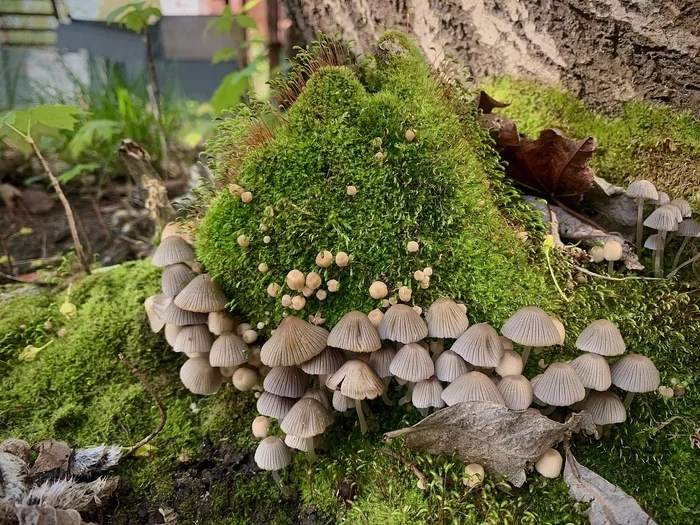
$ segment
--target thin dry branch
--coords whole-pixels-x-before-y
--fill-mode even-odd
[[[424,487],[427,487],[427,484],[425,476],[422,473],[414,464],[410,462],[402,456],[395,452],[386,448],[381,448],[379,451],[393,458],[398,460],[408,466],[418,478],[422,483]]]
[[[123,456],[128,456],[135,452],[138,449],[148,443],[160,433],[166,424],[167,416],[167,411],[160,397],[147,380],[132,364],[127,361],[123,354],[119,353],[118,357],[137,379],[141,382],[144,387],[153,398],[159,409],[161,418],[157,427],[146,437],[131,447],[129,451]]]
[[[659,281],[664,279],[662,278],[653,277],[635,276],[631,276],[619,278],[609,276],[596,273],[574,264],[571,264],[572,267],[581,272],[591,276],[607,280],[614,281],[640,280]]]

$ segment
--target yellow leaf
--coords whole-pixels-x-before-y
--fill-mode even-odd
[[[70,319],[76,316],[78,312],[76,306],[72,303],[66,301],[60,306],[60,311],[66,318]]]
[[[36,358],[38,354],[43,348],[38,348],[32,345],[27,345],[24,349],[19,356],[19,361],[32,361]]]
[[[139,457],[144,458],[151,457],[158,449],[154,446],[150,444],[145,444],[137,449],[133,454],[135,457]]]
[[[552,235],[547,235],[544,240],[543,245],[543,249],[547,252],[549,252],[553,247],[554,249],[555,245],[554,239]]]

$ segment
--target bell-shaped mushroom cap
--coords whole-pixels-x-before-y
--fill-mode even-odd
[[[448,350],[441,353],[435,362],[435,376],[441,381],[452,382],[458,377],[468,372],[469,370],[468,364],[457,354],[450,350]]]
[[[434,374],[434,363],[431,358],[429,351],[416,343],[410,343],[403,346],[398,352],[390,364],[390,373],[397,377],[412,382],[417,382],[428,378]]]
[[[383,347],[369,355],[369,364],[374,370],[380,378],[389,377],[393,375],[390,370],[390,365],[397,353],[395,349],[389,346],[383,346]]]
[[[222,367],[230,367],[244,364],[247,360],[246,352],[247,354],[248,347],[242,339],[237,335],[233,333],[227,332],[218,337],[212,344],[209,358],[211,366]]]
[[[173,302],[171,302],[164,311],[163,318],[166,323],[178,326],[183,326],[201,324],[207,323],[207,315],[204,313],[197,313],[181,309]]]
[[[314,399],[322,404],[325,408],[329,410],[330,406],[328,398],[325,392],[321,390],[312,388],[307,388],[302,397],[303,398],[310,398]]]
[[[592,353],[585,353],[569,363],[572,366],[581,380],[585,388],[601,391],[607,390],[611,384],[611,375],[610,368],[605,358],[598,354]]]
[[[260,469],[271,471],[275,471],[280,470],[288,466],[291,461],[291,455],[288,447],[279,437],[273,436],[269,436],[260,442],[256,450],[254,458],[257,465]]]
[[[322,352],[327,345],[328,332],[324,329],[309,323],[297,317],[291,315],[284,318],[268,341],[263,346],[261,352],[261,361],[268,366],[287,366],[298,365],[310,360]]]
[[[647,357],[637,354],[632,353],[622,358],[611,366],[612,383],[625,391],[639,393],[655,391],[659,386],[660,380],[659,373],[653,362]]]
[[[617,261],[621,259],[623,253],[622,244],[618,241],[614,239],[610,239],[604,242],[603,249],[603,256],[606,261]]]
[[[425,316],[428,326],[429,336],[437,338],[447,338],[456,339],[469,328],[469,322],[465,312],[459,305],[449,298],[439,298],[433,302],[427,311]]]
[[[566,332],[565,328],[563,324],[557,317],[551,316],[550,317],[552,321],[555,325],[559,333],[561,338],[559,343],[557,344],[563,345],[565,341],[566,336]]]
[[[161,279],[163,293],[171,297],[175,296],[183,290],[192,280],[196,275],[189,266],[183,263],[178,263],[164,268]]]
[[[564,363],[552,363],[545,371],[541,378],[533,384],[533,394],[540,400],[549,405],[556,406],[568,406],[584,399],[585,395],[585,389],[580,379],[571,365]]]
[[[648,227],[661,231],[676,231],[679,223],[682,219],[682,216],[679,220],[680,211],[675,207],[668,205],[663,205],[658,208],[647,217],[643,224]]]
[[[189,353],[187,354],[210,352],[214,339],[213,335],[209,332],[208,327],[204,324],[192,325],[183,327],[175,340],[174,351],[178,352]]]
[[[428,336],[428,329],[426,324],[419,314],[409,306],[401,304],[395,304],[387,310],[378,328],[380,338],[405,344],[416,342],[421,340]]]
[[[343,395],[357,400],[368,399],[373,399],[383,394],[384,386],[381,380],[370,366],[362,360],[354,359],[346,362],[338,371],[328,378],[326,385],[331,390],[340,390]]]
[[[165,294],[161,293],[147,298],[144,302],[144,306],[151,330],[155,333],[159,332],[163,328],[166,323],[164,318],[165,314],[165,311],[170,304],[172,299]]]
[[[693,219],[684,219],[679,225],[676,234],[683,237],[700,237],[700,223]]]
[[[301,369],[308,374],[314,375],[321,374],[333,374],[341,367],[344,361],[344,356],[342,350],[328,346],[319,354],[310,360],[305,362],[300,365]]]
[[[327,344],[330,346],[354,352],[362,353],[373,352],[381,348],[381,342],[377,329],[369,319],[367,315],[359,311],[351,311],[344,315],[333,328],[328,337]]]
[[[613,356],[623,354],[626,347],[623,339],[617,327],[611,321],[604,319],[600,319],[593,322],[581,332],[576,342],[576,347],[582,350],[606,356]]]
[[[280,420],[284,418],[295,403],[295,399],[275,395],[269,392],[265,391],[260,396],[257,401],[256,407],[258,412],[262,415],[274,418]]]
[[[170,324],[166,324],[164,333],[166,340],[171,347],[173,347],[178,336],[183,327],[178,326]]]
[[[179,263],[188,262],[195,260],[195,254],[192,246],[179,236],[170,236],[162,240],[152,258],[152,263],[156,266],[163,267]]]
[[[218,390],[222,383],[223,379],[218,369],[211,366],[207,359],[190,359],[183,364],[180,370],[180,378],[184,386],[194,394],[204,395],[213,394]]]
[[[307,438],[322,434],[325,430],[332,422],[332,417],[329,411],[317,400],[309,397],[305,397],[298,400],[282,421],[281,428],[283,432],[303,438]]]
[[[269,392],[276,395],[291,398],[300,398],[306,390],[308,383],[308,375],[298,367],[292,366],[282,366],[278,367],[273,367],[264,379],[263,386],[265,391]]]
[[[466,361],[475,366],[488,368],[497,366],[503,354],[503,349],[501,341],[496,330],[486,323],[478,323],[473,325],[458,338],[452,346],[451,350],[459,355]]]
[[[510,375],[518,375],[522,373],[524,367],[522,357],[518,353],[511,349],[505,349],[502,357],[495,369],[495,373],[503,377]]]
[[[541,406],[547,406],[547,403],[544,402],[538,398],[534,392],[534,387],[537,382],[542,378],[543,374],[538,374],[530,380],[531,384],[533,388],[533,402],[538,405]]]
[[[650,201],[650,203],[656,206],[666,205],[670,203],[670,198],[667,193],[663,192],[658,192],[658,198]]]
[[[674,206],[680,210],[682,217],[686,218],[692,216],[692,210],[689,203],[686,200],[678,198],[680,199],[674,199],[669,202],[669,205]]]
[[[501,340],[502,346],[504,350],[514,350],[514,346],[512,341],[506,337],[501,335],[499,338]]]
[[[296,436],[290,434],[286,434],[284,439],[284,443],[291,449],[299,450],[299,451],[307,453],[309,452],[308,442],[307,439]],[[314,447],[316,447],[318,438],[314,440]]]
[[[593,421],[596,425],[607,425],[624,422],[626,419],[626,410],[622,402],[618,396],[609,391],[599,392],[595,391],[591,391],[583,402],[583,409],[591,414]]]
[[[445,406],[445,403],[441,396],[443,391],[442,385],[436,376],[431,376],[430,378],[417,382],[412,393],[412,403],[417,408],[431,408],[429,407],[441,408]]]
[[[219,284],[213,281],[210,275],[206,274],[200,274],[190,281],[187,285],[176,297],[174,301],[177,306],[187,311],[206,313],[222,310],[226,305],[228,301]]]
[[[547,478],[557,478],[561,472],[563,461],[561,454],[555,449],[550,449],[540,456],[535,463],[535,469],[543,476]]]
[[[236,327],[236,322],[226,310],[221,310],[219,311],[209,313],[207,322],[209,329],[213,334],[218,336],[226,332],[234,332]]]
[[[454,380],[451,384],[447,386],[443,392],[442,397],[449,407],[461,402],[472,401],[489,401],[505,406],[505,402],[497,387],[489,377],[480,372],[473,371],[462,375]]]
[[[355,400],[349,397],[343,395],[340,390],[333,391],[332,405],[334,409],[339,412],[345,412],[351,409],[355,408]]]
[[[645,240],[644,247],[651,250],[659,250],[663,248],[665,244],[663,237],[659,234],[655,234],[650,236]]]
[[[506,406],[512,410],[524,410],[528,408],[533,401],[533,392],[531,382],[524,376],[519,374],[517,375],[509,375],[502,378],[497,387],[504,399]]]
[[[555,324],[546,312],[540,308],[535,306],[527,306],[518,311],[507,320],[502,327],[501,331],[503,335],[518,344],[534,347],[544,347],[559,344],[561,337],[559,332]]]
[[[646,200],[653,200],[658,199],[659,195],[653,183],[646,180],[639,180],[632,182],[625,192],[627,196],[633,199],[640,198]]]

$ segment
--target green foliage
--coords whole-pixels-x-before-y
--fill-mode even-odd
[[[111,143],[117,134],[120,127],[118,122],[107,119],[96,119],[94,120],[87,120],[76,132],[68,144],[68,151],[71,157],[75,159],[79,157],[95,144],[102,141]]]
[[[142,34],[143,30],[147,27],[153,18],[160,18],[162,14],[159,8],[148,5],[144,2],[135,2],[116,8],[107,15],[106,21],[108,25],[115,22],[129,30],[137,34]]]
[[[100,168],[100,165],[96,163],[90,163],[86,164],[78,164],[74,166],[68,170],[60,174],[57,178],[60,182],[64,184],[69,182],[81,175],[85,173],[93,172],[99,168]]]
[[[461,122],[431,77],[428,66],[413,45],[406,41],[408,56],[398,56],[379,64],[377,93],[369,93],[348,67],[326,67],[313,74],[273,138],[246,150],[247,155],[234,173],[230,173],[231,148],[251,120],[248,111],[225,121],[209,152],[217,159],[213,172],[223,180],[234,181],[253,193],[253,201],[247,205],[224,189],[213,201],[198,231],[198,257],[223,284],[233,303],[251,322],[270,321],[271,328],[282,319],[281,294],[292,293],[285,287],[275,300],[265,291],[270,283],[284,284],[286,273],[295,268],[305,273],[317,270],[325,280],[338,279],[342,289],[322,302],[309,296],[305,309],[296,314],[303,317],[320,312],[330,327],[345,313],[355,308],[367,312],[380,306],[367,292],[372,280],[383,280],[394,294],[401,284],[413,288],[413,303],[426,308],[435,298],[445,295],[467,302],[472,318],[500,323],[519,306],[535,302],[549,308],[556,300],[555,291],[531,261],[540,257],[538,246],[528,247],[498,212],[493,188],[502,186],[502,174],[496,153],[487,145],[474,113]],[[313,260],[322,250],[344,251],[353,257],[350,266],[318,269]],[[429,266],[434,271],[428,290],[420,289],[412,274]],[[419,241],[422,249],[416,254],[407,254],[406,245],[409,240]],[[240,248],[235,239],[244,234],[252,240],[249,248]],[[416,139],[409,143],[404,136],[407,129],[415,129]],[[357,186],[357,195],[351,197],[345,192],[348,185]],[[264,275],[256,267],[263,262],[270,268]],[[518,217],[527,222],[530,213],[521,210]],[[263,236],[270,235],[272,243],[263,244]],[[269,227],[266,233],[259,229],[261,222]]]

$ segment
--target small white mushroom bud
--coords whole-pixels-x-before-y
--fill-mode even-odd
[[[231,195],[235,197],[239,197],[243,194],[243,189],[240,185],[233,183],[229,185],[229,191]]]
[[[305,283],[305,277],[303,273],[299,270],[293,269],[287,274],[286,282],[290,289],[294,290],[299,291],[304,287]]]
[[[347,195],[351,196],[355,196],[357,193],[357,189],[355,186],[351,185],[346,188]]]
[[[413,310],[419,315],[423,314],[422,313],[422,308],[416,305],[417,306],[413,306]]]
[[[265,326],[265,322],[261,322],[263,321],[257,323],[256,327],[258,330],[262,330]]]
[[[204,269],[204,267],[201,263],[194,261],[191,266],[192,271],[198,274],[199,274],[203,273]]]
[[[292,298],[292,307],[293,309],[298,311],[303,309],[306,303],[306,301],[305,297],[301,296],[296,296]]]
[[[267,437],[269,430],[270,422],[268,418],[264,416],[259,416],[254,419],[252,426],[252,432],[255,438],[263,438]]]
[[[407,251],[410,253],[415,253],[419,251],[419,243],[415,241],[409,241],[406,246]]]
[[[424,278],[421,281],[422,284],[429,284],[430,282],[430,277],[424,274]]]
[[[412,294],[412,290],[406,286],[401,286],[403,287],[400,287],[398,292],[400,300],[406,302],[410,301],[411,299]]]
[[[263,238],[263,241],[265,244],[269,244],[271,241],[271,237],[268,235],[267,235]]]
[[[241,391],[248,391],[252,389],[257,382],[257,375],[255,371],[249,368],[242,367],[237,369],[232,376],[232,380],[233,386],[237,389]]]
[[[280,291],[281,287],[279,284],[275,283],[270,283],[272,284],[268,285],[267,290],[268,294],[272,297],[277,297]]]
[[[425,277],[424,271],[418,270],[414,272],[413,276],[416,281],[423,281],[423,280]]]
[[[605,242],[603,246],[603,253],[605,260],[610,261],[619,261],[622,257],[623,249],[621,244],[617,240],[611,239]]]
[[[457,303],[458,306],[466,315],[467,311],[467,306],[465,304],[461,303]]]
[[[589,250],[589,254],[593,262],[601,262],[605,259],[603,246],[595,245]]]
[[[324,290],[318,290],[316,293],[316,295],[317,299],[322,301],[326,299],[327,297],[327,292]]]
[[[350,259],[349,255],[344,252],[338,252],[335,257],[335,261],[337,266],[342,267],[344,267],[348,265],[350,261]]]
[[[264,213],[267,217],[273,217],[274,215],[274,208],[270,206],[269,206],[265,208]]]
[[[405,132],[405,137],[408,142],[412,142],[415,138],[415,132],[412,130],[410,129]]]
[[[290,307],[292,304],[292,298],[290,295],[286,294],[282,296],[281,303],[283,307]]]
[[[375,154],[375,159],[376,161],[381,163],[384,159],[384,155],[383,152],[380,151]]]
[[[337,292],[339,289],[339,283],[337,280],[333,279],[327,282],[327,287],[329,292],[334,293],[332,292]]]
[[[371,323],[376,327],[378,327],[382,320],[384,315],[379,309],[373,309],[368,315],[368,317]]]
[[[431,267],[426,267],[423,271],[424,276],[425,276],[429,277],[433,275],[433,271]]]
[[[258,266],[258,270],[263,273],[267,272],[268,270],[268,265],[264,263],[260,263]]]
[[[559,452],[555,449],[549,448],[535,463],[535,469],[543,476],[549,478],[554,478],[558,477],[561,471],[563,460]]]
[[[251,202],[253,199],[253,195],[251,192],[247,191],[245,192],[243,192],[240,197],[242,202],[247,203]]]
[[[241,323],[236,329],[236,331],[237,335],[242,336],[245,331],[249,330],[253,327],[248,323]]]
[[[248,363],[253,366],[257,367],[262,364],[260,356],[261,354],[261,348],[256,346],[251,349],[250,354],[248,358]]]
[[[259,227],[260,231],[262,232],[266,232],[269,230],[269,226],[267,224],[263,223],[261,223]]]
[[[314,290],[307,286],[304,286],[301,291],[302,291],[302,293],[305,297],[309,297],[314,294]]]
[[[380,281],[374,281],[369,288],[369,292],[372,298],[376,299],[380,299],[384,298],[388,294],[388,290],[386,284]]]
[[[472,488],[482,483],[484,479],[485,474],[483,466],[476,464],[470,464],[465,466],[464,471],[465,477],[463,480],[465,486]]]
[[[390,307],[396,305],[398,301],[397,300],[396,298],[392,296],[388,299]]]
[[[257,339],[258,335],[256,331],[251,329],[243,333],[242,339],[243,339],[245,343],[250,344],[254,343]],[[263,326],[264,328],[264,323]]]
[[[323,268],[327,268],[332,264],[333,260],[333,256],[331,252],[327,250],[324,250],[317,255],[315,261],[316,265]]]
[[[381,306],[384,308],[389,308],[387,307],[391,306],[390,301],[387,299],[383,299],[381,302]]]
[[[306,277],[305,282],[306,286],[312,290],[316,290],[320,286],[322,282],[321,276],[316,272],[311,271]]]
[[[422,289],[428,289],[430,285],[428,280],[427,282],[424,280],[419,283],[419,287]]]
[[[249,246],[250,242],[250,240],[247,236],[242,234],[237,237],[237,242],[241,247],[245,247]]]

